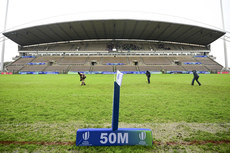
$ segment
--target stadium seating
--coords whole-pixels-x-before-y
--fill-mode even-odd
[[[194,70],[199,71],[209,71],[205,66],[201,65],[183,65],[183,66],[186,71],[190,71]]]
[[[66,73],[66,69],[67,71],[69,66],[67,65],[57,65],[55,66],[51,66],[45,67],[47,68],[43,71],[49,72],[53,72]]]
[[[70,66],[69,72],[70,71],[76,72],[81,71],[90,71],[91,66],[90,68],[90,66],[80,65],[74,65]]]
[[[64,57],[60,59],[61,60],[57,62],[60,64],[82,64],[82,65],[86,63],[86,61],[87,57],[78,57],[72,56],[74,57],[70,56],[72,57]]]
[[[216,65],[217,63],[209,58],[205,57],[207,58],[202,58],[198,57],[195,59],[203,64],[208,65]]]
[[[58,62],[61,58],[62,57],[52,56],[39,56],[33,60],[34,63],[38,62],[37,63],[43,62],[47,62],[45,63],[52,61]]]
[[[29,63],[35,59],[33,58],[19,58],[19,59],[12,63],[11,65],[27,65],[25,64]]]
[[[139,67],[139,71],[148,71],[146,70],[151,71],[161,71],[162,70],[162,66],[157,66],[151,65],[153,66],[137,66]]]
[[[106,44],[103,42],[90,42],[92,43],[87,43],[85,49],[85,51],[106,51],[107,49]]]
[[[166,66],[165,64],[163,67],[162,65],[162,70],[167,71],[185,71],[185,70],[182,66],[176,65],[168,65]]]
[[[63,73],[83,71],[92,72],[114,72],[117,70],[130,72],[145,71],[147,70],[152,71],[181,71],[181,72],[194,70],[201,71],[207,71],[216,73],[222,71],[222,66],[217,63],[211,59],[207,57],[180,56],[120,56],[40,56],[33,58],[20,58],[14,62],[7,66],[8,72],[14,72],[14,73],[31,71],[32,72],[56,72]]]
[[[142,57],[144,64],[149,65],[170,65],[171,64],[169,60],[165,57]]]
[[[220,72],[221,71],[223,67],[219,65],[206,65],[206,68],[210,71],[214,73]]]
[[[47,66],[41,65],[28,65],[24,66],[20,71],[23,72],[27,71],[26,72],[28,71],[33,72],[39,72],[44,71]]]
[[[22,50],[36,52],[36,54],[29,54],[23,58],[18,59],[7,66],[7,71],[16,73],[28,71],[37,72],[35,71],[64,73],[73,72],[78,72],[78,71],[91,73],[104,72],[114,72],[117,70],[131,72],[142,72],[146,70],[160,72],[175,71],[186,72],[194,70],[201,71],[219,72],[223,67],[208,57],[197,53],[202,52],[207,52],[210,50],[203,46],[197,46],[185,44],[171,43],[170,42],[166,43],[155,41],[138,41],[130,40],[132,41],[122,40],[103,40],[99,41],[93,40],[95,41],[84,41],[55,43],[51,44],[43,45],[19,47],[19,50]]]
[[[92,56],[94,57],[90,56],[89,57],[87,61],[89,64],[93,64],[90,62],[95,62],[95,64],[101,64],[101,61],[102,57],[97,57],[99,56],[96,57]]]
[[[94,65],[92,71],[101,71],[114,72],[114,66],[108,65],[99,65],[101,66],[96,65],[95,67]]]
[[[19,50],[22,51],[42,51],[40,52],[49,51],[111,51],[115,48],[119,51],[152,51],[150,50],[159,51],[190,51],[209,50],[205,47],[199,46],[191,46],[187,45],[170,43],[151,42],[139,41],[141,42],[135,41],[115,41],[117,42],[109,41],[84,41],[82,42],[77,42],[59,43],[43,45],[32,46],[20,47]]]
[[[138,71],[136,67],[137,66],[123,65],[117,65],[116,68],[116,70],[123,71]]]
[[[22,70],[23,66],[19,66],[9,65],[11,66],[7,66],[7,70],[10,72],[17,73],[21,68]]]
[[[175,59],[176,60],[183,62],[181,63],[186,62],[196,62],[196,60],[191,56],[183,56],[179,57],[174,57]]]
[[[143,64],[143,59],[140,57],[128,57],[129,64],[131,64],[131,65],[135,63],[136,61],[137,63],[135,64]]]

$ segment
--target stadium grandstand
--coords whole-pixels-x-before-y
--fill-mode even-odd
[[[66,22],[35,26],[17,30],[5,32],[4,35],[18,44],[19,56],[15,57],[14,61],[5,67],[5,71],[17,74],[45,74],[49,73],[62,74],[81,72],[93,74],[98,73],[106,74],[113,73],[119,70],[125,73],[144,73],[147,69],[153,73],[189,73],[193,70],[197,70],[201,73],[216,73],[221,71],[223,67],[218,63],[214,61],[213,57],[209,56],[210,50],[210,44],[225,34],[223,31],[216,30],[198,26],[174,23],[142,20],[127,20],[109,19],[107,20],[89,20]]]

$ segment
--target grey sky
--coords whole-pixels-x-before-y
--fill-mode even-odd
[[[220,0],[140,0],[69,0],[9,0],[9,10],[8,15],[7,30],[9,30],[26,27],[30,26],[70,20],[79,20],[93,18],[130,18],[158,20],[191,24],[217,29],[222,29],[221,13],[220,8]],[[216,61],[223,65],[224,65],[223,39],[220,39],[211,44],[211,54],[217,57]],[[16,44],[10,40],[6,40],[5,57],[5,61],[11,61],[18,53]],[[225,20],[225,30],[230,32],[230,0],[222,0]],[[2,48],[2,35],[4,23],[6,4],[6,0],[0,0],[0,51]],[[228,65],[230,65],[230,42],[227,42],[228,58]],[[230,37],[230,33],[226,33],[229,38]],[[230,38],[227,40],[230,41]]]

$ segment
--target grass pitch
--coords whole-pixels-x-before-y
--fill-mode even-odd
[[[86,82],[87,86],[80,86],[79,75],[0,75],[0,136],[0,141],[35,142],[74,142],[76,139],[76,130],[79,128],[106,128],[111,127],[113,88],[114,75],[87,75]],[[194,86],[191,87],[192,75],[184,74],[178,75],[152,75],[151,80],[151,84],[147,84],[146,75],[124,75],[122,85],[120,91],[120,101],[119,128],[136,127],[151,128],[153,132],[154,141],[169,142],[178,142],[216,140],[214,141],[230,140],[230,75],[200,75],[199,81],[203,84],[199,87],[196,81]],[[114,147],[77,147],[73,145],[51,145],[47,146],[43,145],[29,144],[22,145],[16,144],[6,145],[0,144],[0,151],[13,152],[13,151],[46,152],[65,152],[69,151],[96,152],[134,152],[169,151],[214,151],[225,152],[230,151],[230,143],[218,145],[211,144],[191,145],[193,146],[176,145],[171,146],[165,145],[153,145],[153,147],[132,146]]]

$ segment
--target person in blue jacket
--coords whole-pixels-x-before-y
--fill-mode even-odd
[[[151,74],[147,69],[146,74],[148,82],[148,84],[150,84],[150,80]]]
[[[192,82],[191,86],[192,85],[194,85],[194,81],[196,80],[196,81],[199,85],[200,87],[201,85],[201,83],[197,80],[199,79],[199,75],[197,74],[196,70],[194,70],[192,71],[194,76]]]

